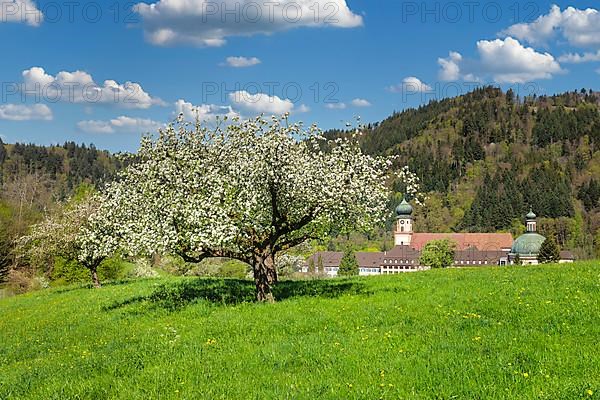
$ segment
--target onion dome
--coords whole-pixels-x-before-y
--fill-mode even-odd
[[[412,214],[413,210],[412,206],[405,200],[407,199],[403,199],[402,203],[396,207],[396,213],[398,217],[406,216],[410,216]]]
[[[531,220],[536,219],[537,216],[536,215],[531,208],[530,211],[526,216],[527,219]]]

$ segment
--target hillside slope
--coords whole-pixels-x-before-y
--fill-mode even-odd
[[[280,283],[275,293],[281,301],[273,305],[238,302],[252,297],[252,282],[230,280],[168,279],[116,283],[97,290],[75,287],[37,292],[0,301],[0,399],[180,399],[401,399],[460,398],[513,399],[588,399],[600,397],[600,360],[597,341],[600,336],[600,263],[581,263],[570,266],[546,266],[526,268],[456,269],[362,279],[291,282]]]
[[[588,257],[594,254],[594,236],[598,235],[595,251],[600,251],[600,93],[590,91],[570,92],[553,96],[528,97],[521,99],[511,91],[504,93],[499,88],[484,87],[462,96],[432,102],[419,108],[396,113],[380,123],[369,126],[362,138],[362,147],[367,153],[398,156],[398,165],[407,165],[420,177],[424,190],[430,196],[425,206],[417,209],[416,228],[422,231],[511,231],[515,235],[523,232],[523,217],[531,206],[542,219],[540,226],[543,235],[554,235],[561,246],[575,250],[579,257]],[[345,135],[344,131],[332,131],[329,136]],[[401,184],[395,184],[395,190],[400,194],[403,189]]]

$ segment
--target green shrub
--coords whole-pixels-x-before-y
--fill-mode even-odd
[[[58,286],[76,283],[88,282],[90,279],[90,271],[82,265],[76,260],[70,260],[60,257],[55,257],[54,264],[50,277],[54,285]]]
[[[77,283],[88,283],[90,280],[90,271],[76,260],[67,260],[61,257],[56,257],[51,275],[51,279],[54,286],[59,286]],[[119,257],[113,257],[103,261],[98,268],[98,273],[100,281],[114,280],[126,277],[126,269],[127,263]]]
[[[114,280],[124,278],[126,275],[125,271],[127,263],[119,257],[115,256],[107,259],[102,262],[98,268],[98,274],[101,281]]]

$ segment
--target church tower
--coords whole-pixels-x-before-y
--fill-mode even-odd
[[[527,233],[535,233],[537,230],[537,224],[536,220],[537,216],[536,215],[531,208],[530,211],[526,216],[526,229]]]
[[[413,224],[412,215],[413,209],[411,205],[404,199],[400,205],[395,209],[397,218],[394,234],[394,240],[396,246],[410,246],[412,241],[413,229]]]

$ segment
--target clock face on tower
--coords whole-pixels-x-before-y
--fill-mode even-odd
[[[406,221],[402,220],[399,222],[403,225],[405,222]]]

